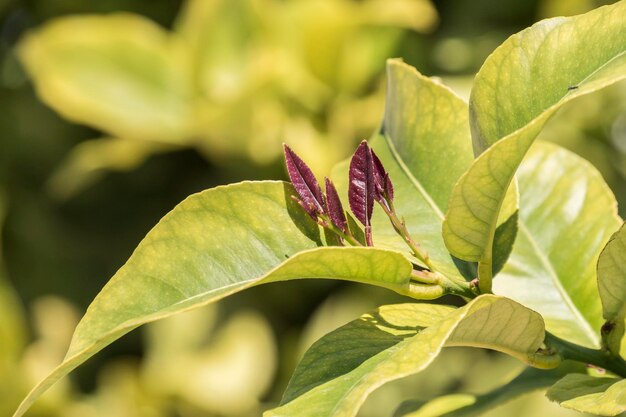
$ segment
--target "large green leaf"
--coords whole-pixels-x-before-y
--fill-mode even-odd
[[[543,315],[548,330],[563,338],[590,347],[598,347],[600,328],[602,324],[601,307],[596,284],[595,264],[605,243],[620,224],[615,198],[599,172],[588,162],[572,153],[555,145],[539,142],[531,149],[518,174],[520,193],[520,213],[518,237],[509,261],[493,284],[495,292],[512,298]]]
[[[454,185],[459,178],[469,167],[473,161],[467,103],[445,86],[421,74],[414,68],[398,60],[389,60],[387,64],[387,92],[383,133],[387,138],[389,147],[410,180],[441,217],[445,211]]]
[[[410,291],[411,265],[401,253],[373,248],[319,247],[319,228],[290,197],[294,192],[290,185],[280,182],[246,182],[212,189],[190,196],[161,220],[139,245],[127,263],[122,267],[94,300],[76,330],[64,362],[33,390],[14,416],[21,416],[35,399],[56,381],[107,345],[140,325],[209,303],[257,284],[300,278],[336,278],[378,285],[406,294]]]
[[[565,103],[584,94],[588,94],[626,78],[626,27],[623,23],[626,18],[626,1],[578,16],[545,20],[511,37],[488,58],[477,76],[470,102],[470,113],[475,152],[479,153],[491,145],[474,163],[458,182],[452,195],[443,229],[446,245],[452,254],[464,260],[490,264],[492,256],[492,245],[499,212],[507,190],[521,161],[547,120]]]
[[[600,255],[597,266],[598,286],[603,308],[603,317],[609,321],[623,321],[626,314],[626,223],[613,235]]]
[[[559,403],[561,406],[579,411],[605,416],[614,416],[626,411],[626,380],[614,378],[599,378],[581,374],[570,374],[565,377],[548,390],[547,394],[548,398]]]
[[[413,68],[397,60],[389,60],[387,65],[388,85],[383,135],[378,135],[369,142],[389,173],[395,189],[395,204],[398,214],[404,217],[408,228],[413,237],[427,252],[438,271],[451,278],[461,277],[441,238],[441,224],[447,200],[454,184],[473,159],[468,126],[467,105],[448,88],[420,74]],[[407,251],[407,247],[391,226],[389,220],[381,209],[375,209],[372,224],[375,246]],[[348,178],[348,161],[338,165],[333,171],[333,178],[339,189],[347,190]],[[448,166],[451,160],[456,161],[453,167]]]
[[[100,129],[113,135],[127,139],[145,139],[178,143],[188,132],[191,113],[192,85],[190,75],[190,63],[185,55],[184,44],[145,18],[127,14],[114,14],[105,16],[82,16],[59,19],[28,35],[20,45],[20,57],[34,82],[39,94],[45,102],[68,119]]]
[[[267,417],[329,416],[338,417],[354,416],[369,393],[386,382],[419,372],[429,365],[444,346],[479,346],[506,352],[530,363],[544,338],[544,326],[541,317],[536,313],[511,300],[493,295],[485,295],[474,300],[469,304],[452,312],[449,307],[424,304],[408,304],[383,307],[331,333],[314,344],[304,357],[290,382],[281,406],[266,413]]]

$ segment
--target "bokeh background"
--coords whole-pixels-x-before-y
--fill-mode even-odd
[[[62,358],[77,320],[105,282],[121,266],[147,231],[185,196],[207,188],[246,179],[285,179],[280,144],[286,141],[322,175],[380,124],[384,103],[384,64],[387,57],[401,57],[427,75],[437,76],[467,98],[474,74],[490,52],[510,35],[545,17],[582,13],[607,2],[592,0],[150,0],[0,0],[0,216],[2,220],[0,282],[0,416],[9,416],[28,389]],[[256,288],[213,306],[144,327],[110,346],[50,392],[29,414],[34,417],[157,417],[254,416],[277,402],[301,353],[318,337],[378,305],[403,300],[382,290],[344,283],[303,281]],[[541,137],[558,143],[588,158],[599,169],[618,197],[622,215],[626,214],[626,83],[579,100],[561,109]],[[521,372],[521,365],[501,355],[479,350],[448,349],[425,374],[392,384],[375,393],[359,414],[364,417],[391,416],[399,402],[456,392],[483,393]],[[581,415],[552,406],[538,393],[492,412],[490,416]]]

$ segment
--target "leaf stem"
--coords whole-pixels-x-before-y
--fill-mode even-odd
[[[417,283],[411,281],[408,285],[408,289],[402,293],[414,299],[425,300],[433,300],[441,297],[445,294],[444,290],[441,286],[437,285],[432,285]]]
[[[607,320],[601,328],[602,346],[602,350],[605,351],[608,355],[618,357],[620,356],[621,344],[625,331],[624,318],[617,320]]]
[[[549,332],[546,333],[545,343],[549,349],[558,354],[564,360],[571,360],[595,366],[604,369],[624,378],[626,378],[626,361],[622,358],[613,356],[601,349],[590,349],[567,341],[556,336]]]
[[[487,294],[492,293],[492,277],[493,273],[492,268],[492,261],[490,256],[486,261],[480,261],[478,265],[478,286],[481,294]]]
[[[388,216],[396,232],[400,235],[411,250],[417,259],[424,263],[424,264],[429,270],[434,272],[435,270],[427,252],[423,250],[419,244],[413,240],[408,230],[404,221],[399,219],[392,204],[388,207],[384,204],[381,203],[380,205]]]
[[[330,219],[326,215],[322,215],[318,217],[318,224],[324,228],[329,230],[337,235],[342,238],[353,246],[363,246],[352,234],[349,230],[345,232],[334,225]]]

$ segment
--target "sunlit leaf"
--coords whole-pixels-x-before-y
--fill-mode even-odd
[[[70,120],[97,128],[114,136],[130,139],[146,139],[171,143],[179,143],[188,135],[191,112],[192,88],[189,63],[183,52],[183,45],[178,39],[171,37],[161,28],[143,17],[126,14],[113,14],[104,16],[91,16],[69,17],[55,20],[25,37],[20,46],[20,57],[33,80],[39,94],[45,102]]]
[[[373,390],[387,382],[419,372],[429,365],[444,346],[477,346],[503,351],[529,362],[544,339],[543,321],[538,314],[509,299],[488,295],[477,298],[465,307],[455,310],[445,306],[421,304],[409,304],[386,306],[351,323],[331,333],[314,344],[304,357],[290,382],[280,407],[265,413],[267,417],[329,416],[340,417],[354,416],[365,399]]]
[[[519,231],[513,252],[507,264],[494,282],[494,292],[512,298],[542,314],[548,330],[564,338],[589,347],[598,347],[600,328],[602,324],[601,307],[597,289],[595,267],[599,254],[608,238],[620,226],[615,198],[599,172],[589,163],[572,153],[555,145],[539,142],[531,149],[518,174],[520,193]]]
[[[335,278],[380,285],[404,294],[408,294],[411,265],[403,255],[390,251],[372,248],[316,247],[320,244],[318,227],[290,197],[295,192],[290,185],[279,182],[247,182],[208,190],[189,197],[163,218],[139,245],[131,257],[103,289],[93,302],[77,328],[64,362],[32,391],[14,416],[21,416],[35,400],[55,382],[107,345],[140,325],[209,303],[257,284],[301,278]]]
[[[444,237],[448,248],[452,254],[464,260],[490,263],[492,258],[492,245],[500,207],[510,183],[525,154],[548,119],[565,103],[581,95],[588,94],[626,78],[626,26],[622,23],[626,17],[626,2],[619,2],[576,17],[545,20],[511,37],[488,58],[477,76],[470,102],[470,112],[475,151],[479,153],[491,145],[476,161],[455,187],[444,223]]]
[[[398,60],[389,60],[387,64],[387,95],[383,131],[392,148],[392,153],[402,161],[402,168],[418,190],[422,193],[441,218],[445,212],[451,192],[457,180],[469,167],[473,161],[467,104],[447,87],[421,74],[414,68]],[[390,177],[395,183],[395,176]]]
[[[626,380],[614,378],[599,378],[581,374],[569,374],[549,389],[547,393],[548,398],[559,403],[563,407],[603,416],[614,416],[626,411]]]

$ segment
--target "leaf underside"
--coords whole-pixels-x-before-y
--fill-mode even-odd
[[[626,411],[626,380],[614,378],[599,378],[581,374],[571,374],[564,377],[548,390],[547,395],[550,400],[558,402],[561,406],[579,411],[605,416],[614,416]]]
[[[354,416],[369,393],[385,383],[421,371],[430,364],[444,346],[478,346],[503,351],[525,360],[539,348],[544,338],[543,321],[538,314],[509,299],[486,294],[474,300],[464,307],[454,310],[446,306],[419,304],[409,304],[386,306],[351,323],[338,329],[316,342],[306,354],[290,382],[281,406],[263,414],[267,417],[329,416],[344,417]]]

